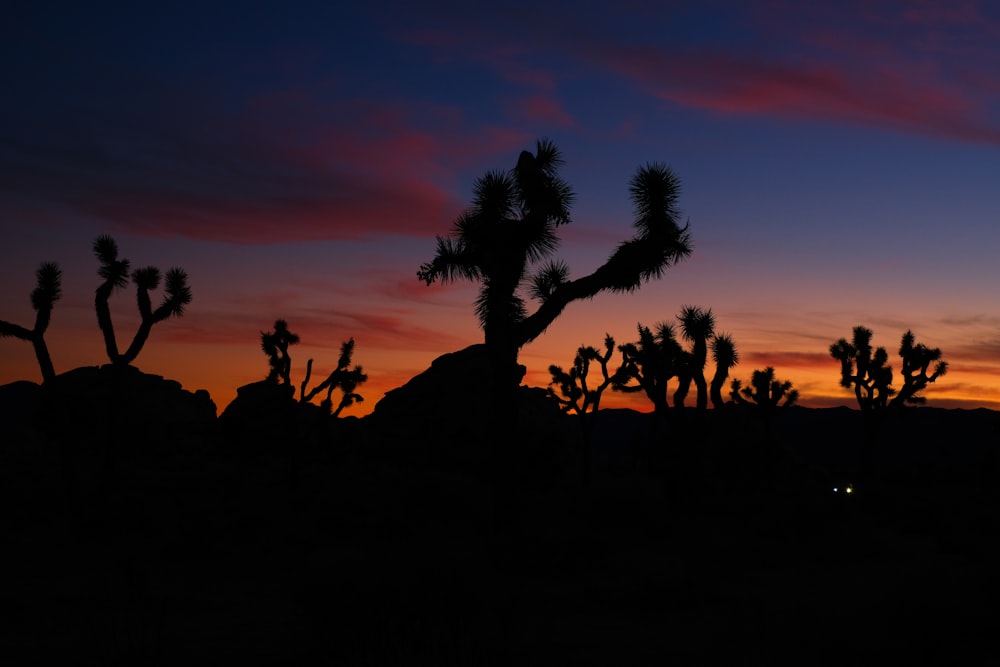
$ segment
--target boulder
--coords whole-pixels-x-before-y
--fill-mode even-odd
[[[541,388],[518,386],[515,413],[506,415],[498,414],[499,407],[491,401],[493,374],[484,344],[477,344],[456,352],[448,353],[434,360],[429,368],[401,386],[386,393],[364,420],[367,436],[378,444],[394,449],[416,449],[426,455],[463,458],[481,456],[496,438],[495,427],[498,419],[510,420],[518,441],[508,445],[530,449],[545,445],[563,445],[567,417]],[[519,366],[520,378],[524,375],[525,367]]]
[[[134,449],[151,446],[163,446],[171,449],[188,445],[192,441],[213,435],[216,424],[216,406],[206,390],[186,391],[178,382],[142,372],[133,366],[104,365],[99,367],[82,367],[61,374],[42,385],[39,395],[39,428],[45,435],[67,442],[110,442]]]

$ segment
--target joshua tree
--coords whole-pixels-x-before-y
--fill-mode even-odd
[[[692,380],[697,388],[696,407],[700,410],[706,409],[708,404],[708,386],[704,373],[708,352],[708,342],[714,334],[715,320],[711,309],[706,310],[693,306],[684,306],[678,318],[681,323],[681,332],[684,339],[693,343],[691,351],[682,355],[682,362],[679,367],[679,385],[674,396],[675,407],[682,407]]]
[[[622,366],[613,374],[608,371],[608,366],[615,349],[615,340],[607,333],[605,339],[605,349],[603,353],[591,346],[580,346],[568,373],[559,366],[553,364],[548,368],[553,379],[548,388],[548,395],[557,401],[564,412],[574,411],[580,416],[583,438],[581,445],[584,456],[584,473],[585,483],[589,486],[592,476],[591,430],[593,416],[597,414],[603,392],[616,381],[624,380]],[[592,363],[599,364],[601,373],[599,383],[592,388],[588,384],[587,379]]]
[[[831,356],[841,363],[841,386],[849,389],[853,387],[860,408],[866,412],[881,410],[887,407],[898,408],[908,403],[921,405],[927,399],[917,394],[947,372],[947,362],[941,360],[942,353],[939,348],[931,349],[922,344],[914,344],[915,338],[912,332],[908,330],[903,334],[899,351],[902,362],[903,386],[898,392],[891,386],[893,379],[892,369],[887,365],[888,355],[884,347],[872,348],[871,341],[873,331],[862,326],[855,326],[850,344],[843,337],[830,347]],[[933,371],[928,375],[930,364],[934,364]]]
[[[947,372],[948,364],[941,360],[941,349],[931,349],[922,344],[915,345],[913,332],[907,330],[902,337],[899,352],[902,361],[903,387],[898,392],[891,386],[893,379],[892,369],[887,365],[888,355],[884,347],[872,348],[871,341],[873,331],[862,326],[855,326],[850,344],[843,338],[830,346],[830,355],[841,363],[841,386],[854,389],[855,395],[864,416],[864,432],[859,453],[859,481],[864,487],[871,472],[874,450],[878,442],[883,421],[886,413],[900,409],[907,403],[920,404],[925,402],[925,398],[916,394]],[[934,364],[933,371],[928,375],[930,364]]]
[[[593,414],[598,412],[602,393],[618,379],[624,379],[621,368],[614,374],[609,373],[608,366],[615,347],[615,340],[606,333],[604,353],[591,346],[581,346],[578,350],[569,373],[565,372],[560,366],[552,365],[548,368],[553,379],[548,388],[548,395],[557,401],[564,412],[575,411],[578,415]],[[587,379],[592,361],[596,362],[601,368],[601,382],[593,388],[588,387]]]
[[[734,402],[740,405],[753,406],[768,411],[780,406],[785,407],[793,405],[799,397],[799,392],[792,388],[792,384],[789,380],[783,382],[776,379],[774,367],[768,367],[763,370],[754,370],[749,386],[743,387],[740,380],[736,379],[732,381],[730,395]],[[784,399],[784,403],[780,402]]]
[[[266,380],[291,385],[290,376],[291,362],[288,347],[299,343],[299,336],[289,331],[287,323],[284,319],[277,319],[274,324],[274,332],[260,332],[262,350],[268,357],[270,369]]]
[[[890,406],[896,405],[901,406],[906,403],[917,404],[923,404],[927,401],[925,397],[916,394],[925,389],[928,384],[935,382],[937,378],[946,374],[948,367],[947,362],[941,360],[942,353],[939,348],[931,349],[922,344],[914,344],[915,338],[911,331],[907,330],[902,337],[899,352],[902,367],[903,385],[899,392],[890,402]],[[928,376],[928,369],[933,362],[934,370]]]
[[[55,375],[53,364],[44,338],[44,334],[49,324],[54,303],[61,298],[61,270],[55,262],[45,262],[36,271],[37,287],[31,292],[31,304],[36,313],[34,328],[30,330],[15,324],[0,320],[0,337],[15,337],[32,343],[44,382],[52,379]]]
[[[677,341],[673,327],[666,323],[657,323],[655,335],[648,327],[638,324],[639,342],[619,346],[624,358],[623,366],[613,385],[615,390],[626,392],[644,391],[653,404],[655,414],[661,418],[666,418],[669,408],[667,396],[668,381],[677,375],[679,360],[684,352]]]
[[[630,189],[635,211],[636,236],[618,246],[604,265],[589,275],[570,281],[568,265],[553,259],[529,276],[533,266],[551,256],[559,246],[555,228],[570,222],[569,210],[574,196],[570,187],[557,173],[563,161],[556,146],[547,140],[539,140],[534,154],[523,150],[511,171],[492,171],[476,180],[472,206],[455,221],[451,236],[438,238],[435,258],[420,267],[417,276],[427,283],[469,280],[481,283],[476,309],[496,377],[504,386],[516,387],[520,376],[516,373],[518,350],[544,332],[571,301],[593,297],[602,291],[633,291],[691,253],[687,224],[680,226],[677,205],[680,184],[675,174],[663,164],[650,164],[639,169],[631,180]],[[529,316],[521,291],[526,285],[530,295],[541,303]]]
[[[105,280],[96,290],[95,305],[99,325],[104,337],[106,350],[110,361],[116,365],[128,365],[137,357],[148,338],[154,324],[161,322],[172,316],[182,317],[185,306],[192,300],[192,293],[187,284],[187,273],[179,268],[171,268],[163,277],[157,267],[149,266],[132,271],[131,280],[136,285],[137,303],[140,315],[140,323],[132,342],[124,353],[119,353],[109,306],[109,299],[114,290],[125,287],[128,281],[130,262],[126,259],[119,260],[117,243],[109,235],[101,235],[94,241],[93,250],[101,264],[98,274]],[[165,284],[165,293],[161,304],[153,311],[149,292],[159,287],[162,278]]]
[[[333,417],[338,417],[342,410],[357,402],[363,402],[363,397],[354,391],[368,379],[359,365],[349,369],[355,343],[352,338],[342,344],[340,355],[336,369],[319,385],[307,393],[306,389],[312,373],[313,359],[308,359],[306,375],[301,385],[300,402],[307,403],[322,391],[326,390],[326,395],[320,405],[332,413]],[[331,396],[333,391],[337,386],[342,390],[342,398],[334,410]]]
[[[730,370],[737,365],[739,358],[734,342],[729,334],[719,334],[714,337],[711,342],[712,355],[716,365],[716,370],[712,380],[710,390],[713,407],[717,409],[723,406],[724,402],[721,392]]]

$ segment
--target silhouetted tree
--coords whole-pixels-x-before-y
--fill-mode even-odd
[[[297,334],[290,332],[286,320],[279,319],[274,322],[274,331],[268,332],[260,332],[262,350],[267,356],[270,369],[266,380],[272,381],[291,386],[290,376],[291,362],[290,355],[288,351],[289,346],[298,344],[300,339]]]
[[[95,305],[99,326],[104,337],[106,350],[110,361],[116,365],[127,365],[135,360],[148,338],[154,324],[161,322],[173,316],[182,317],[185,306],[192,300],[192,293],[187,284],[187,274],[182,268],[170,268],[164,277],[156,267],[149,266],[132,271],[131,278],[136,287],[137,304],[140,315],[140,323],[131,343],[124,353],[119,353],[109,306],[109,299],[114,290],[125,287],[128,281],[130,262],[126,259],[118,260],[118,247],[113,238],[103,234],[94,241],[93,250],[101,264],[98,274],[105,280],[96,290]],[[154,311],[149,292],[158,288],[162,279],[165,284],[165,293],[161,303]]]
[[[920,404],[925,402],[925,398],[916,394],[947,372],[948,364],[941,360],[941,349],[931,349],[922,344],[917,345],[911,331],[906,331],[902,336],[899,354],[902,360],[903,386],[898,392],[892,386],[893,374],[888,362],[888,354],[884,347],[873,348],[871,342],[873,331],[863,326],[856,326],[853,330],[851,343],[842,338],[830,346],[830,355],[841,363],[841,386],[853,390],[863,415],[864,430],[858,455],[858,489],[866,487],[871,476],[874,451],[880,438],[882,425],[886,414],[901,409],[906,403]],[[935,364],[933,371],[928,374],[931,364]]]
[[[660,277],[665,269],[688,256],[691,251],[687,226],[678,225],[677,201],[680,185],[677,176],[666,166],[653,163],[639,169],[629,185],[635,210],[636,237],[620,244],[605,264],[589,275],[570,281],[568,265],[560,261],[550,261],[530,276],[531,266],[553,255],[559,243],[556,227],[570,222],[569,210],[574,196],[570,186],[557,175],[563,161],[556,146],[547,140],[539,140],[534,154],[524,150],[512,170],[489,172],[475,182],[472,206],[457,219],[450,237],[438,237],[435,258],[419,267],[418,276],[424,282],[470,280],[481,283],[476,309],[498,380],[516,386],[520,376],[516,371],[518,350],[541,334],[571,301],[592,297],[603,291],[633,291],[647,280]],[[531,296],[541,302],[537,310],[529,315],[520,289],[527,283]]]
[[[368,379],[361,366],[350,367],[351,360],[355,344],[353,337],[342,344],[337,366],[323,382],[307,393],[307,386],[311,376],[313,364],[313,359],[308,359],[306,375],[301,385],[300,402],[306,403],[325,390],[327,396],[321,401],[321,406],[332,413],[333,417],[338,417],[343,409],[357,402],[363,402],[363,397],[354,391]],[[336,409],[333,408],[332,395],[333,389],[340,387],[342,395]]]
[[[729,334],[721,334],[714,336],[711,342],[712,355],[716,365],[716,370],[712,380],[710,390],[713,407],[717,409],[724,405],[721,391],[730,370],[738,364],[739,356],[732,338]]]
[[[914,344],[915,338],[911,330],[907,330],[902,336],[899,354],[901,361],[901,373],[903,377],[903,386],[895,397],[890,401],[890,405],[921,404],[926,403],[926,398],[917,394],[946,373],[948,368],[947,362],[941,360],[942,353],[940,348],[931,349],[922,344]],[[928,369],[933,362],[934,370],[928,376]]]
[[[865,412],[886,407],[889,399],[896,391],[890,387],[892,380],[892,369],[887,365],[888,354],[883,346],[873,350],[871,343],[872,331],[862,326],[857,326],[853,328],[852,342],[848,343],[843,337],[829,347],[831,356],[841,362],[841,386],[853,389],[860,408]]]
[[[899,351],[902,362],[903,386],[899,392],[891,386],[893,379],[892,369],[887,365],[888,355],[884,347],[872,348],[871,339],[874,332],[862,326],[855,326],[850,344],[843,338],[830,346],[830,355],[841,363],[841,387],[853,388],[860,408],[866,412],[891,407],[901,407],[907,403],[922,404],[927,399],[917,394],[947,372],[947,362],[941,360],[942,353],[939,348],[931,349],[922,344],[915,344],[915,337],[909,329],[903,334]],[[934,364],[933,371],[928,375],[930,364]]]
[[[613,374],[609,372],[608,365],[615,349],[615,340],[606,333],[604,353],[591,346],[581,346],[578,350],[568,374],[559,365],[550,365],[549,370],[553,378],[548,388],[548,395],[557,401],[564,412],[573,411],[580,415],[598,412],[602,393],[621,375],[622,369]],[[590,368],[594,361],[600,366],[601,376],[599,384],[592,388],[588,385],[587,380]]]
[[[580,346],[568,373],[557,365],[550,365],[549,369],[552,379],[547,391],[548,395],[558,402],[564,413],[572,411],[579,414],[583,439],[581,446],[584,457],[584,471],[585,483],[590,484],[592,476],[592,460],[591,437],[593,417],[598,413],[603,392],[616,381],[624,380],[622,366],[614,373],[609,372],[608,366],[615,349],[615,340],[606,333],[604,353],[591,346]],[[589,386],[587,380],[592,363],[598,364],[601,372],[599,382],[593,387]]]
[[[0,337],[15,337],[32,343],[44,382],[52,379],[55,375],[53,364],[44,338],[44,334],[50,322],[54,303],[61,298],[61,270],[55,262],[45,262],[36,271],[37,284],[30,296],[33,309],[37,312],[34,327],[30,330],[15,324],[0,320]]]
[[[655,414],[662,419],[666,418],[669,408],[667,393],[669,380],[677,375],[677,367],[683,351],[676,339],[673,327],[666,323],[657,323],[655,335],[648,327],[638,324],[639,340],[635,343],[628,343],[618,347],[623,355],[623,365],[620,376],[613,382],[613,388],[618,391],[627,392],[643,391],[653,404]]]
[[[749,386],[743,387],[741,381],[737,379],[732,380],[730,396],[735,403],[746,406],[752,406],[765,410],[771,410],[777,407],[787,407],[793,405],[799,397],[799,392],[792,388],[792,384],[789,380],[783,382],[775,378],[775,368],[767,367],[763,370],[754,370]]]
[[[704,374],[704,370],[707,360],[709,339],[714,335],[715,320],[711,309],[706,310],[693,306],[684,306],[678,318],[681,323],[681,332],[684,339],[692,343],[692,350],[681,355],[678,370],[679,385],[674,395],[674,406],[682,409],[692,381],[697,389],[696,407],[701,411],[707,408],[709,398],[707,381]]]

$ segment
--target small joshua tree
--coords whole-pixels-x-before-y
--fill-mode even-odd
[[[284,319],[277,319],[274,324],[274,332],[260,332],[262,351],[267,355],[270,369],[266,380],[291,385],[290,377],[291,361],[288,351],[289,346],[299,344],[299,336],[289,331],[287,323]]]
[[[326,394],[320,405],[330,412],[333,417],[338,417],[343,410],[357,402],[363,402],[363,397],[354,391],[368,379],[361,366],[357,365],[349,369],[355,344],[352,338],[342,344],[340,355],[337,366],[323,382],[308,392],[307,387],[312,374],[313,359],[308,359],[306,375],[301,385],[300,402],[306,403],[325,390]],[[332,393],[338,386],[341,390],[342,395],[337,407],[333,409]]]
[[[797,390],[793,389],[790,381],[781,381],[775,378],[775,368],[767,367],[763,370],[754,370],[749,386],[743,387],[740,380],[736,379],[732,380],[730,396],[736,404],[747,406],[753,406],[765,410],[771,410],[777,407],[789,407],[797,401],[799,394]]]
[[[187,273],[181,268],[172,268],[163,276],[158,268],[149,266],[132,271],[131,278],[136,287],[137,304],[140,315],[140,323],[131,343],[124,353],[119,352],[109,306],[109,298],[116,289],[124,288],[128,283],[130,263],[128,259],[118,259],[118,246],[113,238],[103,234],[94,241],[93,250],[101,264],[98,273],[104,280],[95,292],[95,309],[109,359],[115,365],[127,365],[135,360],[150,335],[153,325],[174,316],[182,317],[185,306],[192,300],[192,293],[187,284]],[[161,279],[165,284],[165,293],[161,303],[154,311],[149,292],[160,287]]]
[[[615,340],[606,333],[604,353],[591,346],[580,346],[568,373],[557,365],[551,365],[549,369],[552,379],[547,392],[560,406],[563,412],[575,412],[580,416],[583,438],[581,445],[584,461],[584,482],[589,486],[592,479],[592,464],[591,433],[593,416],[597,414],[603,392],[616,382],[627,380],[622,366],[614,373],[609,373],[608,366],[615,349]],[[589,386],[587,380],[592,363],[598,364],[601,372],[599,383],[593,387]]]
[[[30,330],[15,324],[0,320],[0,337],[15,337],[32,343],[44,382],[52,379],[55,375],[53,364],[44,338],[44,334],[49,324],[54,303],[61,298],[61,270],[55,262],[45,262],[36,271],[37,287],[31,292],[31,304],[36,313],[34,328]]]
[[[591,346],[580,346],[568,373],[557,365],[552,365],[548,368],[553,379],[548,388],[548,395],[557,401],[564,412],[575,412],[580,415],[597,413],[603,392],[617,380],[625,380],[622,369],[613,374],[609,373],[608,366],[615,347],[615,340],[606,333],[604,353]],[[587,378],[591,365],[596,362],[601,368],[601,382],[592,388],[588,385]]]

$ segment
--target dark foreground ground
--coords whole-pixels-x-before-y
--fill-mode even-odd
[[[473,453],[459,463],[401,442],[366,442],[361,438],[286,451],[246,450],[203,439],[169,451],[120,453],[109,468],[98,447],[69,457],[53,443],[24,441],[5,445],[2,470],[4,565],[0,652],[5,664],[119,665],[234,664],[437,665],[572,665],[766,663],[788,658],[806,664],[903,662],[992,664],[1000,661],[996,632],[999,492],[995,473],[996,413],[931,410],[888,429],[869,488],[851,496],[831,490],[851,481],[857,423],[851,411],[799,410],[785,414],[766,439],[751,425],[699,425],[688,432],[689,447],[650,446],[643,416],[608,412],[596,427],[593,481],[585,485],[581,458],[571,447],[498,468],[484,442],[458,443]]]

